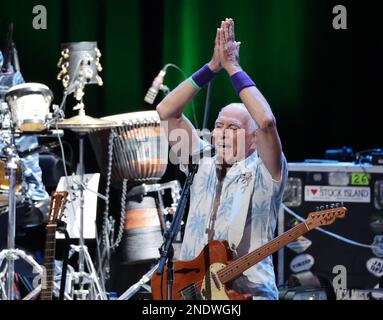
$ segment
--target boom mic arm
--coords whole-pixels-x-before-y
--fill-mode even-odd
[[[4,53],[3,51],[4,58],[3,65],[1,70],[4,74],[5,73],[9,72],[9,64],[11,60],[11,52],[13,40],[13,23],[10,23],[6,38],[5,46]]]

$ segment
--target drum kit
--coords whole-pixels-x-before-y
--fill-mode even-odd
[[[40,136],[50,130],[56,134],[60,130],[70,130],[77,133],[79,144],[79,161],[77,169],[80,179],[77,186],[80,190],[80,204],[84,203],[84,192],[86,188],[84,158],[84,137],[88,136],[95,152],[98,164],[103,175],[106,179],[105,202],[105,210],[103,215],[101,253],[96,271],[84,241],[84,216],[83,205],[80,205],[80,231],[79,246],[72,246],[71,250],[78,253],[78,271],[72,277],[75,281],[72,291],[66,294],[66,299],[107,299],[104,282],[109,276],[110,270],[109,263],[112,252],[122,243],[125,249],[123,253],[125,262],[133,264],[148,261],[154,261],[159,258],[158,249],[163,241],[163,235],[167,227],[164,216],[175,211],[180,195],[180,185],[178,181],[158,184],[167,167],[168,148],[167,141],[161,129],[159,116],[156,111],[135,112],[99,118],[94,118],[86,115],[83,100],[85,86],[89,84],[103,85],[99,73],[102,69],[100,62],[101,55],[96,42],[63,43],[61,57],[58,65],[61,69],[57,78],[62,81],[64,88],[63,100],[60,106],[53,105],[51,114],[50,109],[53,99],[53,93],[47,86],[37,83],[24,83],[10,88],[7,92],[0,110],[2,149],[0,160],[0,200],[9,205],[7,249],[0,252],[0,269],[5,261],[0,277],[2,299],[14,300],[15,259],[24,259],[40,274],[44,271],[32,257],[15,247],[15,236],[16,202],[25,200],[22,177],[23,166],[15,140],[25,135],[33,135]],[[109,194],[111,185],[122,190],[120,223],[117,237],[113,236],[116,221],[109,215]],[[65,119],[64,111],[66,98],[73,93],[78,103],[72,110],[78,110],[78,115]],[[171,208],[165,208],[162,197],[166,189],[171,190],[172,201]],[[129,192],[127,189],[127,182],[131,182],[135,185]],[[28,295],[28,299],[36,298],[38,291]],[[60,135],[56,135],[61,144]]]

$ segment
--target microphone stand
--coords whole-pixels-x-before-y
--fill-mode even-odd
[[[205,109],[203,122],[202,129],[208,129],[208,118],[210,113],[211,103],[212,82],[213,81],[210,81],[208,85],[206,97],[205,104]]]
[[[187,200],[190,193],[190,188],[193,182],[195,174],[198,170],[199,165],[192,162],[192,157],[189,157],[188,174],[184,185],[182,191],[174,218],[170,227],[168,231],[164,234],[165,241],[159,250],[161,255],[156,273],[161,276],[164,272],[165,262],[167,262],[167,300],[172,300],[174,272],[173,267],[173,260],[174,252],[173,243],[180,229],[181,224],[185,211]]]

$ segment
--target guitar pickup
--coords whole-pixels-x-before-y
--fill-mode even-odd
[[[217,289],[220,289],[220,283],[218,279],[216,274],[215,273],[211,273],[211,276]]]

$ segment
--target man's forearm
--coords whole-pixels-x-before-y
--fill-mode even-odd
[[[259,128],[263,130],[275,125],[275,119],[271,109],[268,103],[262,94],[257,88],[253,86],[254,87],[248,87],[242,90],[239,95],[242,101],[245,105],[253,118],[256,122]]]
[[[256,86],[249,85],[238,92],[239,96],[241,100],[245,105],[260,129],[264,129],[270,126],[275,124],[275,119],[272,112],[270,107],[267,101],[260,91],[258,90]],[[226,70],[232,79],[235,74],[239,72],[243,72],[242,68],[238,65],[233,65],[226,68]]]
[[[185,80],[180,84],[165,97],[162,102],[158,104],[156,109],[161,119],[164,120],[172,118],[178,118],[182,116],[183,111],[188,104],[198,92],[198,89],[193,87],[189,80]]]
[[[176,88],[157,106],[157,110],[162,120],[173,118],[179,118],[182,116],[182,112],[198,91],[206,85],[216,76],[217,67],[211,62],[205,65],[191,76],[191,77],[184,81]]]

